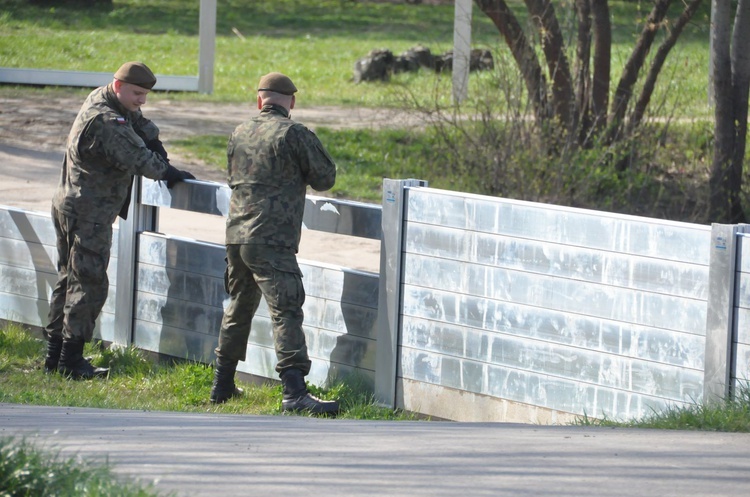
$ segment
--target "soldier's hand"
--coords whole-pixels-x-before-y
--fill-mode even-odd
[[[165,174],[162,179],[166,181],[167,187],[171,189],[176,183],[183,181],[187,179],[195,179],[195,177],[191,172],[179,170],[173,166],[169,165],[167,170]]]

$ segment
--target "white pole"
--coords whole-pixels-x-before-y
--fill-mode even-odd
[[[454,38],[453,61],[452,75],[453,93],[453,100],[456,104],[460,103],[468,97],[468,86],[470,62],[471,42],[471,32],[472,0],[455,0],[454,23]]]
[[[199,59],[198,92],[209,94],[213,92],[215,47],[217,0],[200,0],[199,29]]]

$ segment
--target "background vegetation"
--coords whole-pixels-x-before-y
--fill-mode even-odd
[[[615,147],[602,145],[549,157],[538,145],[518,72],[494,25],[475,8],[472,26],[473,46],[492,49],[496,70],[471,73],[469,99],[461,108],[452,107],[450,75],[422,71],[395,75],[387,82],[353,84],[353,63],[374,48],[387,48],[397,54],[419,43],[439,54],[452,48],[453,4],[443,0],[413,5],[395,1],[359,0],[227,0],[218,3],[214,94],[156,92],[151,98],[247,103],[260,76],[275,69],[291,75],[300,89],[298,106],[389,107],[420,113],[425,122],[409,130],[319,131],[340,168],[339,182],[332,192],[336,196],[379,203],[382,177],[420,177],[434,187],[696,222],[706,223],[706,184],[712,149],[712,111],[708,104],[709,2],[698,12],[671,53],[655,91],[648,122],[639,135]],[[113,72],[123,60],[143,60],[160,74],[193,75],[198,73],[198,0],[116,0],[110,8],[84,8],[30,5],[27,0],[0,0],[0,66]],[[617,78],[650,9],[650,1],[610,0],[613,29],[612,79]],[[174,144],[221,169],[225,161],[225,136],[204,136]],[[569,0],[555,1],[564,30],[570,33],[575,21]],[[608,165],[626,157],[632,165],[625,173],[615,173]],[[32,91],[29,87],[0,87],[0,96]],[[524,21],[522,1],[511,0],[510,4]],[[89,90],[61,90],[82,95]]]

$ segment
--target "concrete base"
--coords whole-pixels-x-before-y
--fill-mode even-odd
[[[469,422],[500,422],[523,423],[538,425],[570,425],[578,416],[573,414],[507,400],[400,378],[397,383],[397,399],[398,407],[413,412],[418,412],[424,415],[446,420]]]

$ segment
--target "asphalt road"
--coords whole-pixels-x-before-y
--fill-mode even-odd
[[[23,437],[37,446],[91,461],[111,463],[116,474],[132,477],[144,483],[156,482],[156,490],[181,496],[220,496],[321,495],[336,497],[373,496],[629,496],[679,497],[698,496],[750,496],[750,434],[525,425],[496,423],[464,423],[429,421],[399,422],[318,419],[299,416],[254,416],[131,411],[0,404],[0,436]]]

